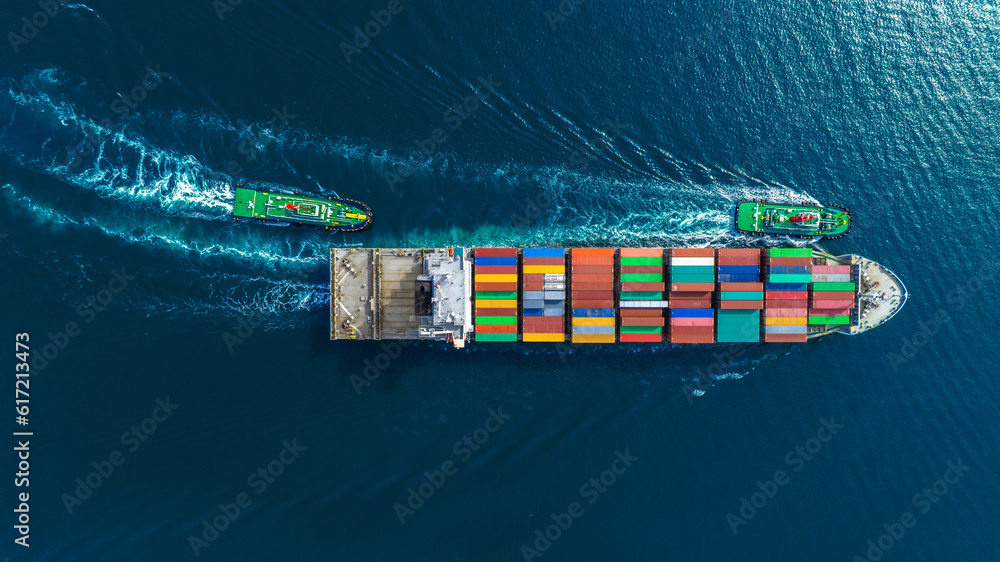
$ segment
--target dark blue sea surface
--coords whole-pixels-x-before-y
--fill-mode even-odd
[[[486,2],[383,0],[364,2],[224,0],[70,3],[46,15],[44,1],[10,0],[0,7],[6,39],[0,47],[0,317],[8,350],[8,431],[31,431],[28,483],[18,481],[18,436],[3,438],[0,557],[14,561],[359,560],[983,561],[1000,559],[997,321],[1000,135],[1000,10],[983,2],[562,1]],[[461,351],[442,345],[329,342],[328,252],[331,246],[773,246],[792,244],[866,256],[887,265],[906,283],[911,299],[892,321],[864,335],[829,337],[808,345],[600,346],[474,344]],[[374,228],[357,235],[234,222],[231,203],[235,175],[271,188],[364,200],[375,210]],[[857,222],[847,238],[817,242],[747,238],[730,230],[732,206],[745,197],[844,204]],[[28,425],[15,423],[15,337],[29,333],[32,353]],[[21,515],[29,519],[29,548],[16,544]],[[29,514],[18,514],[18,493],[29,493]]]

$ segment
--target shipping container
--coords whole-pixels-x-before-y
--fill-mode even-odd
[[[747,283],[759,281],[761,277],[757,274],[723,274],[719,273],[717,277],[718,282],[723,283]]]
[[[475,331],[479,333],[517,333],[517,324],[477,324]]]
[[[769,326],[773,326],[778,325],[782,326],[789,325],[806,325],[806,317],[764,317],[764,325]]]
[[[850,316],[810,316],[807,322],[811,325],[850,325]]]
[[[808,293],[804,291],[766,291],[766,300],[804,300],[808,298]]]
[[[669,260],[671,267],[688,266],[713,267],[715,263],[714,257],[671,257]]]
[[[517,257],[475,257],[474,263],[476,267],[485,266],[517,266]]]
[[[661,292],[665,290],[665,283],[645,282],[622,282],[622,291],[646,291]]]
[[[571,334],[600,335],[615,335],[615,326],[613,325],[576,325],[572,326]]]
[[[715,257],[715,250],[710,248],[701,249],[683,248],[673,248],[669,250],[669,257]]]
[[[764,343],[807,343],[807,334],[764,334]]]
[[[812,259],[807,257],[770,257],[766,259],[766,265],[771,266],[812,266]]]
[[[766,334],[807,334],[809,328],[804,324],[800,325],[767,325],[763,326],[763,332]]]
[[[719,258],[726,257],[761,257],[761,250],[753,248],[721,248],[716,250],[717,254]]]
[[[614,295],[613,290],[599,291],[585,290],[575,290],[575,283],[574,285],[574,289],[571,293],[573,299],[588,300],[600,300],[613,299]]]
[[[713,291],[715,287],[714,283],[706,282],[708,283],[671,283],[670,288],[671,292],[709,292]]]
[[[620,271],[621,273],[638,274],[652,274],[663,275],[665,269],[661,266],[621,266]]]
[[[605,300],[575,300],[571,303],[573,308],[595,309],[614,309],[614,299],[607,299]]]
[[[619,323],[623,326],[665,326],[666,319],[662,316],[658,317],[648,316],[622,316]]]
[[[768,282],[773,283],[803,284],[812,282],[812,275],[807,273],[808,274],[768,274],[767,279]]]
[[[809,283],[765,283],[764,287],[766,291],[797,291],[795,292],[807,291],[809,287]]]
[[[797,308],[804,309],[808,308],[808,301],[804,299],[797,300],[795,299],[780,299],[776,300],[765,300],[765,308],[769,309],[772,308]]]
[[[764,300],[764,291],[720,291],[718,294],[720,301],[733,300]]]
[[[663,341],[662,334],[621,334],[619,337],[619,341],[623,343],[654,343]]]
[[[619,255],[623,258],[628,257],[663,257],[663,248],[621,248],[619,251]]]
[[[623,257],[620,258],[620,264],[623,266],[659,266],[663,264],[663,259],[661,256],[649,257]]]
[[[764,300],[752,301],[732,300],[730,301],[721,301],[719,304],[719,309],[731,310],[748,309],[760,309],[764,308]]]
[[[516,333],[501,334],[497,333],[477,333],[475,335],[475,341],[480,342],[515,342],[519,339]]]
[[[477,292],[482,291],[517,291],[517,283],[481,283],[477,282],[475,285],[475,289]]]
[[[757,282],[735,283],[730,282],[728,283],[719,283],[719,291],[764,291],[764,284]]]
[[[719,265],[717,269],[720,274],[759,274],[760,268],[754,265]]]
[[[814,299],[810,303],[810,307],[820,309],[824,308],[828,309],[847,308],[855,308],[855,300],[833,300],[831,301]]]
[[[813,271],[812,278],[812,283],[835,282],[849,282],[852,277],[848,274],[817,274]]]
[[[515,248],[475,248],[474,251],[476,260],[482,257],[517,257],[519,251]]]
[[[517,299],[517,291],[477,291],[475,293],[475,297],[477,301],[481,300],[498,299]]]
[[[813,274],[851,274],[851,268],[849,265],[827,266],[815,265],[812,269]]]
[[[802,308],[773,308],[769,309],[765,309],[763,312],[764,317],[805,317],[808,313],[808,309]]]
[[[670,326],[686,327],[697,326],[715,326],[715,318],[687,318],[673,317],[670,320]]]
[[[476,318],[476,322],[478,325],[501,324],[510,324],[517,325],[517,316],[482,316]]]
[[[813,291],[833,291],[840,292],[844,291],[855,292],[856,288],[855,283],[851,282],[823,282],[819,283],[813,283]]]
[[[572,334],[572,343],[589,344],[612,344],[616,343],[615,335],[598,335]]]
[[[528,333],[526,332],[522,334],[522,342],[562,342],[566,340],[562,333]]]
[[[760,258],[742,257],[723,257],[719,256],[716,263],[720,266],[725,265],[729,266],[733,265],[738,266],[751,266],[760,267]]]
[[[578,308],[574,307],[571,312],[574,318],[601,317],[614,318],[614,308]]]
[[[850,316],[852,312],[852,308],[838,308],[834,309],[826,308],[810,308],[808,311],[809,316]]]

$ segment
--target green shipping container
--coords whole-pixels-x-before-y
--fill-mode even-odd
[[[719,296],[720,300],[735,300],[758,301],[764,299],[764,292],[760,291],[756,292],[752,291],[743,292],[727,291],[719,292]]]
[[[773,283],[811,283],[812,275],[807,273],[808,274],[772,274],[768,275],[768,282]]]
[[[492,342],[517,342],[517,334],[509,333],[476,333],[475,337],[475,341]]]
[[[846,316],[811,316],[808,320],[808,324],[813,325],[850,325],[850,317]]]
[[[757,320],[760,316],[760,310],[752,309],[719,309],[716,312],[718,320],[727,319],[739,320],[750,319]]]
[[[663,264],[663,257],[622,257],[620,263],[621,265],[630,266],[655,266]]]
[[[639,291],[621,291],[619,296],[621,300],[663,300],[663,292]]]
[[[814,291],[829,291],[833,292],[846,291],[854,292],[856,287],[855,283],[851,282],[819,282],[811,284]]]
[[[475,298],[478,300],[506,300],[517,299],[517,291],[475,291]]]
[[[663,282],[662,275],[656,274],[641,274],[634,273],[630,274],[620,274],[620,282]]]
[[[478,325],[517,325],[517,316],[477,316],[474,321]]]
[[[768,250],[768,257],[812,257],[813,252],[811,248],[774,248]]]
[[[657,326],[620,326],[620,333],[625,334],[662,334],[663,330],[663,327]]]

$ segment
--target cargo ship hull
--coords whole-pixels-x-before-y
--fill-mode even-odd
[[[742,233],[760,236],[787,236],[801,238],[813,238],[817,237],[838,238],[845,236],[852,227],[850,212],[845,208],[837,206],[788,205],[759,200],[742,200],[737,204],[734,219],[735,229]]]
[[[802,343],[831,333],[858,334],[883,324],[904,305],[907,294],[902,282],[885,267],[857,255],[834,256],[806,248],[620,248],[335,248],[331,250],[331,340],[444,340],[462,348],[467,342],[516,342],[593,344],[640,343],[704,344],[719,343]]]
[[[339,231],[359,231],[369,227],[372,221],[372,214],[370,208],[361,202],[342,198],[320,198],[250,189],[237,183],[233,211],[235,217],[286,224],[316,226]]]

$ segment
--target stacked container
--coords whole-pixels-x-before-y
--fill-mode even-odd
[[[765,305],[763,328],[765,342],[792,342],[801,343],[807,341],[808,295],[808,286],[812,279],[812,250],[808,248],[768,249],[766,262]]]
[[[713,343],[715,338],[715,315],[712,306],[712,294],[715,288],[715,249],[669,249],[670,261],[670,342],[675,343]]]
[[[851,309],[855,308],[855,300],[856,284],[850,281],[850,266],[814,266],[813,271],[814,284],[813,282],[809,314],[809,325],[850,325]]]
[[[659,342],[663,340],[663,329],[665,321],[662,310],[668,306],[668,302],[663,299],[665,289],[664,276],[663,249],[646,249],[624,248],[619,250],[619,262],[621,289],[619,296],[620,342]]]
[[[517,295],[518,265],[517,250],[510,248],[476,248],[474,257],[475,323],[476,341],[494,341],[517,342]]]
[[[717,258],[719,283],[717,321],[717,342],[760,342],[761,311],[764,307],[764,284],[760,282],[760,271],[761,249],[719,249]]]
[[[522,250],[523,280],[523,289],[522,340],[526,342],[565,342],[566,261],[564,249],[538,248],[527,248]]]
[[[571,250],[572,343],[615,343],[614,274],[614,249],[580,248]]]

